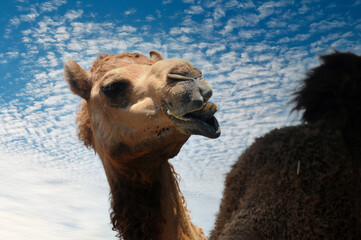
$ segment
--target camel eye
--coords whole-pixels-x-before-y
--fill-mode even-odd
[[[167,77],[168,79],[169,80],[173,82],[174,81],[185,81],[192,80],[195,78],[188,76],[187,77],[187,73],[168,73]]]
[[[129,82],[126,80],[120,80],[122,81],[118,81],[112,82],[101,87],[101,91],[103,92],[106,97],[111,98],[115,98],[120,97],[125,95],[128,87],[129,86]]]
[[[202,78],[202,73],[198,68],[190,67],[179,67],[171,69],[167,75],[167,78],[169,82],[189,81],[194,81],[195,79]]]

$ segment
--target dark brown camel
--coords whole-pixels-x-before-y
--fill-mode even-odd
[[[302,125],[277,129],[256,140],[240,157],[226,177],[224,194],[214,229],[211,234],[210,240],[293,239],[304,240],[333,239],[361,239],[361,129],[360,125],[361,121],[361,57],[350,53],[334,53],[320,57],[323,64],[310,71],[303,83],[302,89],[295,93],[295,110],[302,111]]]

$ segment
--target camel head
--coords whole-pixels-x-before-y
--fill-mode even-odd
[[[89,72],[80,67],[74,60],[67,61],[64,69],[65,77],[70,86],[72,92],[84,99],[82,110],[78,113],[79,135],[86,145],[93,147],[100,155],[104,154],[111,158],[122,155],[121,160],[127,160],[152,152],[156,152],[165,157],[173,157],[178,153],[181,147],[191,135],[202,135],[209,138],[217,138],[220,134],[220,127],[214,115],[217,109],[217,105],[208,101],[212,95],[212,90],[209,84],[202,78],[202,72],[188,61],[183,59],[164,59],[158,51],[150,51],[150,59],[140,54],[105,55],[95,61]]]
[[[322,120],[328,120],[332,119],[349,124],[348,120],[352,119],[359,124],[361,109],[361,56],[355,54],[350,52],[340,52],[336,51],[332,53],[320,56],[321,65],[312,69],[304,80],[301,89],[295,93],[295,97],[293,101],[296,105],[294,110],[303,110],[302,119],[304,122],[313,123]]]

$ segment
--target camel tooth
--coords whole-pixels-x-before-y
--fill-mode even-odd
[[[206,104],[205,102],[203,109],[201,110],[207,110],[211,108],[212,108],[212,106],[213,104],[209,102],[207,102]]]
[[[213,103],[211,107],[213,113],[217,112],[217,104]]]
[[[208,102],[206,103],[205,103],[202,109],[203,111],[210,110],[214,113],[217,111],[217,104],[209,102]]]

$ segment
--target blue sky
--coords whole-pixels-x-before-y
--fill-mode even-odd
[[[63,77],[63,63],[68,59],[74,59],[87,70],[100,53],[139,52],[146,55],[152,49],[158,50],[166,57],[184,57],[201,69],[214,90],[213,100],[220,107],[217,115],[222,128],[222,136],[216,140],[195,136],[190,139],[176,158],[171,161],[182,177],[181,188],[188,202],[194,222],[208,232],[212,227],[222,193],[224,176],[236,159],[255,138],[274,128],[298,123],[298,115],[289,113],[292,107],[289,103],[292,93],[308,69],[318,64],[317,56],[336,49],[361,54],[361,0],[333,1],[329,0],[273,1],[204,0],[122,1],[81,1],[59,0],[39,1],[19,0],[1,2],[0,28],[0,239],[115,239],[109,223],[108,208],[108,188],[101,164],[94,152],[83,147],[76,138],[75,113],[81,100],[69,91]]]

